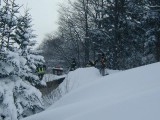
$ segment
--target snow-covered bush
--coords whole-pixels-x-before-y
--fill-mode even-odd
[[[0,63],[0,71],[2,76],[0,78],[0,116],[6,116],[4,117],[8,120],[16,120],[41,111],[43,110],[41,95],[41,93],[36,88],[31,85],[33,83],[35,83],[38,81],[38,77],[36,75],[32,74],[31,70],[27,64],[27,59],[24,58],[26,57],[20,56],[19,52],[6,51],[6,60],[1,60]],[[31,84],[27,78],[29,77],[27,76],[32,76],[32,78],[35,78]]]
[[[0,86],[1,87],[0,92],[1,97],[0,102],[0,114],[1,116],[5,116],[5,119],[10,120],[16,120],[41,111],[43,110],[42,105],[41,97],[41,93],[37,89],[30,85],[30,83],[24,81],[18,77],[13,76],[15,77],[13,79],[11,82],[11,78],[7,78],[1,79]],[[17,80],[14,80],[15,79]]]

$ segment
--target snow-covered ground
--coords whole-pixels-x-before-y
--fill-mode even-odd
[[[99,73],[97,69],[93,68],[81,68],[69,73],[64,82],[59,87],[63,88],[63,90],[68,90],[68,93],[66,94],[58,101],[46,110],[38,114],[28,117],[22,120],[160,120],[160,63],[153,64],[120,72],[106,76],[102,77]]]
[[[60,76],[52,74],[45,74],[42,80],[43,81],[47,82],[57,80],[61,78],[63,78],[67,75],[62,75]]]

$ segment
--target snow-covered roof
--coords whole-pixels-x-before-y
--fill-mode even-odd
[[[51,69],[58,70],[63,70],[63,68],[59,67],[54,67]]]

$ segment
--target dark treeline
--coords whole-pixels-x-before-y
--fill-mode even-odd
[[[56,33],[51,34],[47,35],[43,43],[41,44],[40,49],[43,49],[43,54],[48,64],[48,65],[52,65],[57,64],[57,61],[64,66],[67,66],[70,62],[72,57],[76,58],[79,66],[84,66],[88,60],[95,60],[99,51],[103,51],[105,53],[107,60],[107,67],[111,69],[127,69],[151,63],[160,61],[160,0],[77,0],[73,2],[69,1],[67,5],[61,5],[59,11],[59,28]]]

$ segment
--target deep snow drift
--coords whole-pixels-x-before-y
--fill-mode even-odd
[[[98,70],[94,68],[90,68],[78,69],[68,74],[66,79],[70,81],[69,82],[64,81],[60,87],[64,89],[68,82],[68,92],[68,93],[62,97],[62,98],[49,108],[43,112],[29,117],[22,120],[160,120],[160,63],[153,64],[137,68],[109,75],[104,77],[100,76]]]

